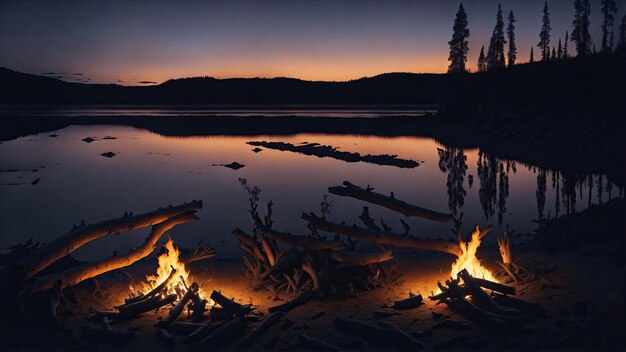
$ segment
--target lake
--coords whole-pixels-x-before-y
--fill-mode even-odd
[[[385,195],[393,191],[396,198],[430,209],[462,216],[464,234],[468,233],[473,223],[496,225],[485,241],[485,246],[494,245],[496,236],[508,226],[518,233],[531,233],[537,226],[536,219],[566,214],[623,194],[623,190],[609,182],[605,176],[546,170],[483,153],[478,149],[449,148],[429,138],[340,135],[247,136],[167,137],[131,127],[94,125],[68,127],[59,131],[24,137],[0,143],[0,248],[32,238],[44,242],[52,240],[81,222],[92,223],[120,216],[127,212],[140,213],[197,199],[204,201],[204,208],[198,213],[200,221],[179,226],[168,232],[179,246],[193,247],[201,240],[216,248],[219,257],[232,258],[239,254],[236,241],[230,233],[236,226],[249,231],[253,224],[247,212],[248,199],[238,180],[245,177],[249,184],[260,187],[262,204],[270,200],[274,203],[274,228],[299,234],[307,234],[306,224],[300,217],[302,212],[319,212],[321,199],[329,186],[339,185],[345,180],[364,187],[369,185]],[[296,145],[306,142],[334,146],[340,150],[365,154],[395,154],[400,158],[418,161],[420,165],[414,168],[403,168],[358,162],[351,163],[327,157],[323,158],[264,148],[255,154],[248,141],[281,141]],[[75,253],[78,258],[93,260],[109,256],[113,251],[125,252],[143,242],[148,229],[109,237],[90,243]],[[331,194],[327,198],[333,202],[329,219],[362,226],[358,218],[364,202]],[[450,238],[452,225],[418,218],[408,218],[412,234],[433,238]],[[380,206],[369,205],[371,216],[376,219],[382,218],[397,232],[402,233],[401,216]],[[239,162],[246,167],[236,170],[219,165]],[[111,157],[101,156],[108,152],[116,153]],[[89,143],[82,140],[88,137],[94,139]]]

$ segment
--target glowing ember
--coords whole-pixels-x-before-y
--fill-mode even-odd
[[[461,254],[453,264],[450,276],[454,279],[461,270],[466,269],[472,277],[482,278],[490,281],[499,282],[490,271],[482,265],[476,256],[477,249],[479,248],[481,241],[480,231],[477,225],[472,233],[470,241],[468,242],[459,241],[461,252]]]
[[[168,280],[173,270],[177,270],[162,292],[166,295],[169,294],[177,294],[180,299],[187,290],[187,287],[191,285],[190,274],[183,262],[179,260],[180,251],[174,244],[170,237],[165,244],[166,251],[159,255],[158,260],[158,267],[155,275],[146,275],[146,281],[136,285],[130,285],[131,295],[135,296],[144,293],[144,294]],[[200,290],[200,297],[202,297],[202,290]]]

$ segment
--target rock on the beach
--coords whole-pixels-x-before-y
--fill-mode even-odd
[[[91,142],[95,141],[95,139],[90,137],[87,137],[83,139],[82,140],[87,143],[91,143]]]
[[[237,170],[246,166],[237,162],[231,162],[233,163],[222,165],[228,168],[230,168],[234,170]]]

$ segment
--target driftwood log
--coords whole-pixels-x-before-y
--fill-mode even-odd
[[[214,290],[211,295],[210,298],[222,307],[226,315],[231,316],[244,316],[252,311],[254,309],[249,305],[242,305],[230,299],[223,295],[218,291]]]
[[[246,323],[246,317],[238,316],[224,324],[215,330],[209,335],[205,338],[196,344],[195,346],[205,348],[210,348],[212,349],[220,347],[227,343],[231,342],[239,336]]]
[[[248,346],[255,340],[259,337],[273,325],[279,321],[286,313],[282,311],[276,311],[268,316],[262,321],[252,330],[248,333],[242,338],[236,344],[238,348],[244,348]]]
[[[402,236],[383,231],[367,229],[356,226],[350,226],[332,222],[319,217],[312,213],[303,213],[302,218],[308,222],[310,227],[320,230],[332,233],[337,233],[352,237],[366,240],[374,243],[404,247],[437,251],[451,254],[458,257],[461,252],[459,244],[447,241],[422,239],[411,236]]]
[[[122,217],[93,224],[79,226],[74,228],[64,235],[44,246],[32,251],[32,253],[21,260],[17,263],[20,268],[25,279],[30,278],[61,258],[66,256],[87,243],[106,235],[115,234],[124,231],[128,231],[158,224],[168,219],[184,213],[202,208],[202,201],[193,201],[176,206],[171,206],[146,213],[137,215],[126,215]]]
[[[171,304],[177,300],[177,294],[172,294],[162,298],[159,296],[154,296],[142,301],[134,303],[120,307],[119,312],[114,318],[117,320],[129,319],[134,317],[140,314],[162,307],[166,305]]]
[[[158,240],[169,230],[177,225],[194,221],[199,219],[194,215],[195,211],[188,211],[168,219],[154,226],[150,234],[143,245],[125,255],[117,255],[101,261],[87,264],[58,273],[35,278],[34,282],[27,287],[27,293],[42,291],[51,287],[56,281],[61,280],[64,287],[72,286],[85,280],[110,271],[128,266],[147,256],[155,250]]]
[[[385,207],[400,213],[406,216],[413,216],[420,217],[435,221],[446,222],[453,220],[453,215],[451,214],[438,212],[407,203],[401,200],[397,199],[393,195],[389,196],[374,192],[370,188],[364,189],[347,181],[344,181],[342,186],[329,187],[329,192],[336,195],[343,196],[347,196]]]
[[[287,312],[292,309],[296,307],[306,303],[314,297],[314,293],[310,291],[305,291],[296,296],[291,300],[279,305],[271,307],[268,309],[270,313],[279,312]]]
[[[419,294],[415,296],[414,296],[401,300],[395,301],[393,306],[391,307],[399,310],[415,308],[422,304],[423,304],[423,297]]]

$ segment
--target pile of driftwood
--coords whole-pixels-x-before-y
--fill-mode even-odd
[[[268,202],[266,214],[262,220],[258,210],[260,189],[248,185],[245,179],[239,179],[243,187],[248,192],[250,205],[249,212],[253,220],[253,233],[249,234],[238,228],[232,232],[239,240],[239,246],[246,252],[242,257],[246,269],[246,277],[251,279],[253,289],[265,289],[275,293],[290,293],[294,298],[283,305],[288,308],[304,303],[315,297],[351,295],[356,291],[396,283],[399,278],[396,266],[387,263],[394,255],[384,245],[439,251],[457,256],[461,253],[459,243],[419,238],[409,234],[410,226],[401,220],[405,233],[394,233],[381,217],[379,225],[370,215],[369,210],[365,205],[359,218],[366,227],[352,226],[326,220],[325,215],[330,205],[326,198],[322,203],[321,216],[311,213],[303,213],[302,218],[307,221],[310,235],[298,235],[274,229],[272,218],[272,202]],[[343,186],[330,187],[328,192],[342,196],[348,196],[391,209],[407,216],[417,216],[436,221],[447,222],[452,220],[452,215],[437,212],[416,206],[397,199],[393,193],[389,196],[377,193],[371,187],[363,188],[344,181]],[[357,238],[375,244],[374,250],[365,251],[356,249]],[[328,232],[332,237],[323,236],[321,232]],[[491,228],[487,228],[482,231],[487,232]]]
[[[465,269],[458,274],[457,278],[448,279],[444,284],[438,283],[441,292],[429,298],[439,302],[436,304],[445,304],[451,309],[463,315],[477,323],[491,329],[513,331],[512,327],[519,328],[530,316],[543,316],[547,311],[538,303],[515,297],[516,291],[514,287],[479,278],[472,277]],[[491,291],[490,295],[487,291]]]
[[[178,225],[197,220],[196,211],[202,207],[202,201],[193,201],[188,203],[158,209],[154,211],[136,215],[127,212],[121,217],[93,224],[86,224],[82,221],[68,232],[50,243],[40,246],[29,241],[23,245],[13,246],[10,252],[0,257],[0,274],[2,281],[10,284],[1,291],[3,301],[7,302],[16,320],[29,324],[37,323],[52,328],[64,327],[56,317],[57,308],[63,297],[63,289],[69,288],[89,279],[108,272],[128,266],[146,257],[155,251],[159,239],[169,230]],[[70,254],[84,245],[101,237],[152,226],[151,231],[143,244],[122,255],[115,253],[111,257],[95,262],[79,262],[71,258]],[[129,317],[176,301],[178,296],[162,296],[160,290],[155,290],[121,307],[115,318]],[[182,262],[186,263],[214,257],[214,250],[200,243],[196,249],[185,252]],[[112,316],[103,314],[108,320]]]

